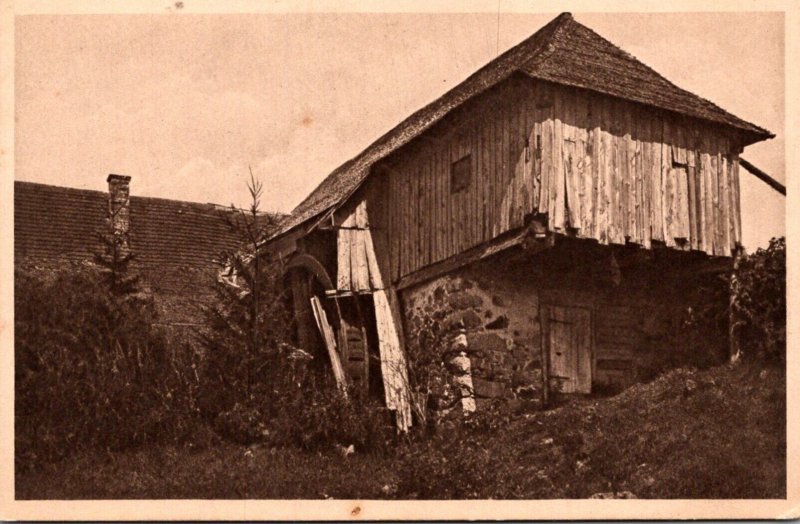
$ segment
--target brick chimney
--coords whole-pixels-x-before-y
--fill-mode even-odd
[[[107,178],[109,193],[109,213],[108,218],[109,226],[120,246],[121,254],[128,254],[130,250],[129,241],[130,213],[129,186],[132,177],[114,174],[109,174]]]

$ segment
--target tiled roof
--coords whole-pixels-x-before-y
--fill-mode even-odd
[[[104,192],[69,188],[36,183],[16,181],[14,199],[15,228],[15,257],[39,260],[58,259],[79,262],[91,258],[98,248],[97,233],[105,229],[108,210],[108,194]],[[145,197],[130,196],[131,217],[130,222],[131,247],[143,268],[156,270],[161,266],[209,267],[222,250],[236,248],[236,241],[221,217],[224,208],[215,205]]]
[[[329,210],[347,199],[368,175],[372,165],[423,133],[456,107],[516,73],[522,73],[531,77],[561,84],[579,87],[707,120],[741,130],[750,143],[774,137],[769,131],[736,117],[708,101],[673,84],[653,70],[590,29],[575,21],[570,13],[562,13],[527,39],[490,62],[441,97],[413,114],[360,153],[328,175],[310,195],[295,208],[273,236],[278,236]]]
[[[132,252],[136,255],[136,268],[143,278],[143,283],[156,297],[161,318],[169,325],[195,325],[202,322],[202,306],[213,300],[213,287],[219,266],[214,262],[222,252],[237,248],[237,239],[225,222],[223,215],[231,213],[230,209],[214,205],[146,197],[130,196],[130,239]],[[15,181],[14,208],[14,242],[15,262],[50,269],[91,260],[101,247],[96,234],[105,230],[108,211],[108,193],[27,182]]]

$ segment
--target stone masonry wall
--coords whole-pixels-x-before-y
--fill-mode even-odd
[[[408,344],[419,344],[420,330],[432,319],[446,334],[455,334],[463,327],[467,342],[466,353],[470,359],[473,386],[478,408],[489,399],[499,398],[508,399],[537,397],[541,386],[541,338],[538,319],[538,295],[532,283],[515,281],[501,272],[491,275],[475,270],[468,270],[441,277],[425,284],[403,291],[403,302]]]
[[[521,254],[507,254],[461,269],[401,292],[407,346],[413,366],[414,355],[437,355],[446,368],[454,355],[452,340],[459,332],[464,334],[459,347],[469,357],[473,387],[478,409],[490,399],[539,399],[542,386],[542,338],[540,318],[540,303],[585,308],[592,312],[592,391],[621,389],[635,382],[649,380],[665,369],[682,365],[706,365],[721,358],[719,348],[712,348],[702,336],[705,328],[692,330],[685,320],[699,282],[714,280],[702,275],[691,278],[650,262],[628,264],[620,269],[609,250],[597,249],[587,252],[580,244],[575,252],[567,245],[543,257],[532,257]],[[715,330],[711,337],[725,346],[724,333]],[[438,341],[426,335],[432,330],[441,334]],[[551,381],[551,388],[558,391],[558,385]]]

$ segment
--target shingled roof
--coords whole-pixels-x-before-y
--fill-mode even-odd
[[[377,140],[358,155],[329,174],[310,195],[294,209],[273,236],[278,236],[325,212],[346,200],[360,185],[367,176],[372,165],[429,129],[448,113],[471,98],[507,79],[514,73],[523,73],[533,78],[586,89],[706,120],[741,130],[749,143],[775,137],[769,131],[732,115],[709,101],[678,87],[652,69],[585,26],[575,21],[570,13],[562,13],[527,39],[494,59],[444,95],[413,114]]]

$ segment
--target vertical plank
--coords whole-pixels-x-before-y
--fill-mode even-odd
[[[704,212],[704,205],[703,201],[704,195],[704,191],[702,165],[702,156],[700,150],[702,146],[702,142],[700,132],[696,125],[693,122],[690,126],[691,132],[691,145],[694,159],[695,189],[696,198],[694,203],[695,215],[695,229],[697,233],[697,250],[703,250],[704,226],[703,218]]]
[[[498,231],[494,234],[496,236],[507,230],[509,221],[509,213],[508,200],[510,189],[512,174],[513,159],[511,157],[511,128],[513,115],[517,112],[512,110],[504,100],[502,104],[501,118],[502,126],[502,144],[501,153],[502,159],[500,175],[499,191],[497,203],[500,213],[500,221]]]
[[[739,157],[737,153],[732,156],[732,171],[733,193],[733,216],[735,236],[735,242],[740,245],[742,241],[741,210],[740,200],[739,167]]]
[[[638,244],[639,238],[636,228],[636,213],[637,209],[636,202],[636,181],[637,177],[636,170],[636,143],[634,139],[635,134],[634,129],[634,117],[632,105],[626,102],[624,116],[626,151],[626,188],[627,200],[626,204],[627,214],[627,231],[626,236]]]
[[[711,207],[710,212],[713,253],[716,257],[722,253],[721,245],[719,209],[719,149],[717,137],[712,133],[710,142],[711,146],[710,155],[711,160],[710,179],[709,187],[711,199]]]
[[[563,119],[564,103],[563,98],[564,88],[556,89],[553,97],[554,105],[554,129],[553,140],[554,176],[554,184],[551,188],[550,203],[552,210],[552,223],[551,230],[558,232],[564,232],[565,228],[565,211],[566,189],[565,174],[563,158],[564,137],[563,132]]]
[[[730,213],[730,197],[728,179],[728,163],[727,150],[728,152],[727,140],[723,139],[720,157],[720,197],[721,219],[722,253],[725,256],[731,256]]]
[[[580,230],[582,226],[581,222],[580,181],[581,174],[578,168],[579,161],[577,144],[578,140],[578,135],[575,123],[577,114],[575,96],[573,90],[563,90],[563,139],[562,150],[565,178],[566,200],[565,198],[566,214],[570,227]]]
[[[654,112],[653,131],[653,155],[652,188],[651,201],[653,205],[653,211],[651,219],[652,234],[653,240],[664,241],[663,198],[662,175],[663,167],[662,163],[663,147],[663,120],[661,115]]]
[[[440,140],[436,144],[435,160],[440,180],[440,190],[441,198],[438,203],[439,207],[439,245],[438,256],[441,261],[447,257],[448,225],[448,204],[450,199],[449,174],[449,165],[446,163],[449,156],[446,152],[448,147],[445,142]]]
[[[397,228],[395,216],[396,213],[397,195],[395,188],[395,181],[396,177],[392,176],[391,171],[387,169],[381,176],[385,177],[389,189],[388,194],[388,200],[389,206],[387,233],[385,238],[388,240],[389,252],[389,265],[390,277],[393,281],[398,278],[396,267],[397,253],[396,243],[397,237]]]
[[[426,259],[428,240],[427,216],[429,211],[428,204],[429,191],[428,190],[428,183],[429,173],[426,158],[420,154],[416,154],[415,163],[419,164],[418,177],[419,175],[418,196],[418,200],[416,204],[417,212],[419,250],[418,263],[418,268],[423,267],[426,263]]]
[[[639,204],[641,207],[642,229],[642,244],[646,249],[650,249],[653,234],[651,230],[652,196],[652,182],[653,156],[652,133],[652,124],[651,113],[647,111],[639,110],[640,134],[639,140],[640,162],[640,173],[642,188]]]
[[[553,120],[552,99],[549,99],[550,93],[547,85],[539,82],[540,92],[537,103],[541,120],[542,145],[541,174],[541,189],[538,208],[540,213],[550,215],[550,189],[552,185],[553,175]]]
[[[351,273],[351,263],[350,244],[348,236],[351,230],[345,229],[339,229],[337,232],[337,281],[336,286],[337,290],[351,290],[351,281],[350,277]]]
[[[525,171],[525,176],[523,182],[524,190],[523,194],[524,202],[522,210],[523,216],[533,213],[534,209],[534,204],[533,199],[535,188],[534,168],[535,160],[535,134],[534,130],[535,122],[535,108],[531,84],[527,83],[524,92],[524,103],[525,119],[524,135],[527,140],[527,145]]]
[[[684,241],[684,248],[687,250],[691,248],[690,242],[691,236],[691,226],[689,188],[688,149],[688,140],[686,134],[686,128],[683,121],[678,129],[678,140],[679,144],[678,153],[678,161],[683,167],[679,184],[679,200],[680,204],[679,213],[679,235]]]
[[[732,144],[730,144],[726,154],[727,178],[728,187],[727,202],[729,213],[729,221],[728,225],[729,231],[729,239],[732,256],[735,256],[735,252],[738,240],[736,236],[735,223],[734,181],[733,180],[733,163]]]
[[[481,216],[481,238],[485,241],[490,239],[489,228],[489,218],[490,214],[489,195],[491,187],[490,183],[491,163],[492,154],[490,136],[490,126],[485,114],[480,123],[481,159],[481,186],[480,194]]]
[[[399,195],[398,202],[398,234],[399,238],[398,247],[398,276],[402,277],[405,273],[407,254],[405,254],[406,242],[406,236],[408,232],[408,225],[406,222],[406,211],[408,196],[407,191],[407,187],[406,173],[398,167],[396,175],[398,179],[398,191]]]
[[[630,179],[631,173],[629,167],[629,149],[630,135],[629,122],[630,122],[627,104],[626,102],[618,104],[618,122],[619,128],[618,133],[619,152],[618,150],[619,164],[619,172],[620,180],[619,184],[620,192],[620,200],[619,204],[620,212],[620,236],[623,243],[625,238],[629,238],[632,234],[630,228],[630,198],[631,188]]]
[[[686,150],[687,178],[687,195],[689,243],[691,250],[699,250],[697,206],[697,188],[695,151],[692,147],[693,140],[690,134],[690,129],[687,128],[684,135],[684,146]]]
[[[608,136],[609,144],[609,169],[607,175],[607,181],[609,188],[608,227],[609,241],[616,244],[618,240],[617,230],[618,210],[619,212],[618,203],[618,149],[616,137],[614,131],[616,124],[616,104],[614,100],[608,100],[609,111],[606,132]]]
[[[664,241],[668,247],[675,247],[674,209],[674,180],[675,174],[672,169],[672,160],[670,143],[672,139],[670,122],[668,117],[664,116],[662,120],[661,157],[661,177],[662,225]]]
[[[608,244],[609,240],[608,224],[609,220],[609,207],[611,203],[611,188],[609,182],[611,167],[611,136],[608,130],[610,118],[610,110],[606,98],[598,98],[600,105],[598,115],[599,119],[597,131],[600,146],[597,151],[598,177],[597,214],[597,240],[602,244]]]
[[[531,213],[538,213],[539,209],[539,200],[541,192],[542,169],[541,164],[542,128],[541,120],[542,112],[537,106],[536,101],[536,92],[532,93],[532,104],[533,120],[530,143],[531,145],[532,169],[532,181],[531,186],[532,190],[531,199]]]
[[[591,156],[587,154],[587,147],[589,138],[588,105],[587,95],[580,92],[576,98],[575,122],[577,137],[576,135],[577,167],[579,188],[578,201],[580,205],[580,236],[585,237],[591,236],[587,232],[591,219],[591,199],[592,181],[591,177],[592,161]]]
[[[708,255],[713,255],[714,251],[713,233],[714,229],[713,218],[713,202],[712,173],[713,167],[712,163],[711,142],[704,129],[700,128],[703,137],[702,142],[702,151],[701,155],[702,161],[702,186],[703,192],[702,196],[703,214],[702,220],[703,224],[703,249]]]
[[[485,155],[483,160],[484,168],[483,204],[484,208],[483,225],[483,239],[488,241],[491,237],[492,205],[492,174],[494,170],[494,159],[492,115],[487,113],[482,120],[483,136],[483,144]]]
[[[473,219],[473,243],[476,244],[484,240],[483,233],[484,208],[483,205],[483,185],[484,181],[483,172],[483,160],[485,153],[483,148],[482,137],[483,120],[482,118],[473,124],[472,132],[473,142],[473,149],[475,157],[474,164],[475,168],[473,172],[475,189],[473,198],[475,213]]]
[[[464,191],[460,191],[456,193],[450,193],[450,203],[452,211],[450,226],[450,234],[452,235],[450,247],[450,255],[458,254],[462,231],[461,224],[462,202],[464,199]],[[454,133],[450,141],[450,169],[452,172],[453,166],[461,157],[462,152],[461,141],[461,137]]]
[[[411,271],[419,269],[421,265],[420,261],[422,240],[421,239],[420,216],[420,201],[421,193],[420,189],[421,181],[421,167],[418,162],[412,159],[413,169],[411,172],[412,188],[412,198],[411,202],[412,220],[412,224],[411,247],[413,255]]]
[[[592,180],[591,199],[591,212],[590,229],[588,233],[591,237],[599,240],[600,234],[599,220],[600,216],[599,211],[602,192],[601,177],[601,139],[602,103],[598,95],[591,93],[589,95],[589,118],[590,134],[589,138],[591,145],[589,157],[591,158],[591,176]]]

